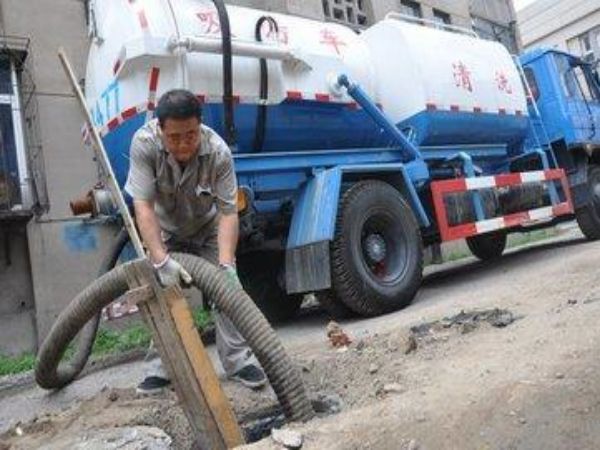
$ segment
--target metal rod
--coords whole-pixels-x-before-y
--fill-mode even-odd
[[[237,56],[261,58],[276,60],[296,60],[298,59],[290,48],[279,45],[238,40],[232,41],[232,54]],[[169,47],[172,50],[176,48],[184,48],[186,51],[218,54],[222,54],[222,43],[220,39],[207,37],[186,37],[181,39],[175,39],[170,42]]]
[[[552,180],[548,182],[548,186],[551,203],[553,206],[558,205],[560,201],[556,187],[555,182]],[[549,170],[550,168],[546,152],[541,149],[534,151],[539,155],[543,170]]]
[[[540,148],[544,149],[551,155],[554,169],[559,167],[557,159],[553,149],[539,109],[537,104],[537,100],[535,99],[523,67],[518,56],[512,55],[513,62],[516,67],[525,88],[526,96],[530,103],[530,111],[533,112],[533,118],[531,113],[529,119],[534,139]],[[536,125],[539,125],[542,133],[542,138],[539,137],[536,129]],[[543,138],[545,142],[541,142]]]
[[[23,118],[19,87],[14,60],[11,60],[10,65],[12,91],[11,98],[11,103],[14,128],[14,137],[15,141],[19,181],[21,197],[21,203],[25,209],[31,208],[33,201],[31,189],[31,180],[27,160],[26,147],[22,120]]]
[[[452,157],[447,159],[446,161],[449,162],[455,159],[460,159],[463,163],[463,167],[466,178],[474,178],[478,175],[474,165],[472,157],[467,153],[461,151]],[[477,190],[472,190],[471,195],[473,202],[477,219],[477,221],[482,221],[487,219],[483,206],[482,198],[480,192]]]
[[[418,148],[408,140],[400,130],[396,126],[373,102],[362,88],[357,84],[351,83],[346,75],[339,75],[336,88],[341,86],[345,87],[349,95],[369,114],[376,124],[385,130],[397,143],[402,148],[407,160],[423,160],[422,156]]]
[[[121,191],[109,160],[107,153],[97,129],[94,125],[91,115],[86,105],[85,98],[64,49],[60,48],[58,54],[59,58],[67,76],[90,131],[92,146],[96,156],[107,176],[108,180],[108,186],[117,204],[118,209],[122,217],[125,226],[138,257],[145,257],[143,245]]]

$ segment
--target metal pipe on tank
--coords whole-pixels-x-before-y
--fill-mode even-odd
[[[260,89],[259,93],[261,103],[258,108],[253,146],[254,151],[260,152],[263,148],[267,127],[267,106],[269,86],[269,76],[268,63],[266,58],[260,58],[259,62],[260,70]],[[262,27],[266,22],[272,32],[279,33],[279,26],[276,20],[270,16],[261,16],[255,24],[255,40],[261,44],[263,40],[262,31]]]
[[[232,54],[244,57],[251,57],[285,61],[295,61],[299,60],[290,48],[276,44],[260,43],[247,41],[236,40],[232,42]],[[171,51],[177,48],[182,48],[190,52],[196,52],[218,54],[222,54],[222,46],[221,39],[208,37],[187,37],[180,39],[172,39],[168,46]]]
[[[395,125],[371,100],[366,93],[358,84],[350,82],[346,75],[340,75],[332,88],[338,92],[340,87],[345,87],[348,93],[364,110],[375,122],[379,126],[393,138],[403,151],[407,161],[418,160],[423,160],[422,156],[418,148],[405,137],[404,135]]]
[[[218,14],[221,31],[221,37],[223,76],[223,98],[224,114],[225,140],[230,147],[235,147],[237,143],[234,115],[233,80],[232,57],[232,40],[229,16],[223,0],[212,0]]]

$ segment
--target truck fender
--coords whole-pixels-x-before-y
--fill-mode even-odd
[[[413,178],[427,177],[429,173],[425,173],[415,164],[414,168],[399,163],[368,166],[340,166],[315,172],[313,177],[307,181],[301,190],[294,208],[286,249],[286,289],[289,294],[322,290],[331,288],[330,259],[330,242],[334,239],[336,221],[343,180],[350,179],[355,176],[371,178],[389,182],[403,193],[409,202],[421,227],[427,227],[431,224],[413,185]]]
[[[331,285],[329,258],[329,244],[334,235],[342,178],[342,171],[340,167],[320,171],[310,178],[300,191],[294,210],[287,242],[286,255],[286,287],[289,294],[329,289]]]

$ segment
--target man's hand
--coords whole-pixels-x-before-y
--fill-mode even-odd
[[[159,263],[153,265],[157,273],[160,282],[163,287],[167,287],[175,285],[186,287],[190,286],[192,284],[193,280],[190,274],[184,269],[182,265],[168,255]]]
[[[230,264],[221,264],[220,269],[224,272],[227,279],[229,280],[230,284],[236,287],[242,287],[241,283],[237,274],[237,271],[235,266]]]

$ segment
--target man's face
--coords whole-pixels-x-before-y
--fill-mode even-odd
[[[182,163],[187,163],[198,154],[200,137],[200,122],[198,118],[194,117],[187,119],[166,119],[161,128],[166,149],[171,153],[176,161]]]

